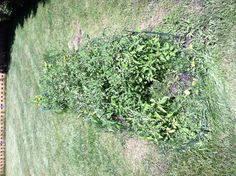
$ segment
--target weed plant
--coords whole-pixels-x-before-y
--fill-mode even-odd
[[[45,108],[59,112],[72,111],[78,113],[80,117],[102,126],[111,131],[118,129],[125,129],[130,130],[139,135],[155,142],[162,140],[172,140],[176,139],[183,143],[197,136],[203,130],[202,121],[208,117],[200,115],[204,109],[201,98],[192,102],[190,100],[192,96],[199,95],[199,97],[204,96],[204,92],[199,89],[199,85],[204,83],[204,76],[201,69],[204,69],[203,65],[202,58],[190,49],[184,49],[171,39],[167,39],[157,35],[148,35],[144,33],[126,33],[110,36],[104,36],[93,39],[89,39],[77,52],[64,52],[59,54],[47,55],[45,58],[45,66],[44,75],[41,81],[41,89],[44,95],[37,98],[36,102],[40,104]],[[189,112],[189,106],[198,106],[199,112],[195,113]],[[197,81],[201,79],[203,83]]]

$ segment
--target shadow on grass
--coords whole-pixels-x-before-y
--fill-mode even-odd
[[[48,0],[23,0],[25,1],[21,2],[14,3],[13,8],[14,9],[12,14],[8,20],[2,21],[0,23],[0,72],[4,73],[8,73],[9,67],[10,69],[11,57],[11,52],[15,37],[15,31],[18,26],[24,27],[23,26],[25,21],[31,16],[35,16],[37,12],[38,7],[39,3],[44,5]]]

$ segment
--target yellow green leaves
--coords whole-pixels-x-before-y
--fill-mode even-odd
[[[191,67],[194,68],[196,67],[196,63],[194,59],[191,63]]]
[[[193,77],[192,85],[193,87],[197,85],[198,80],[194,78]]]
[[[42,96],[38,95],[39,96],[35,96],[34,99],[34,103],[37,105],[41,105],[43,98]]]

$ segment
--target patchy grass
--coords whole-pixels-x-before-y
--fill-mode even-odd
[[[190,1],[186,2],[162,1],[161,5],[163,17],[155,14],[159,10],[153,10],[157,5],[150,6],[149,1],[114,1],[70,0],[66,1],[55,0],[43,6],[39,6],[37,16],[28,19],[23,28],[19,27],[16,32],[16,36],[12,54],[12,62],[8,77],[7,96],[7,170],[6,175],[114,175],[154,175],[160,171],[169,175],[235,175],[236,156],[235,145],[236,140],[235,135],[235,83],[234,73],[235,67],[235,18],[234,13],[228,14],[236,7],[233,0],[225,2],[218,0],[210,0],[208,6],[203,6],[203,1]],[[34,96],[39,94],[39,83],[43,62],[42,55],[53,50],[62,50],[75,35],[79,21],[81,29],[91,36],[97,36],[106,27],[116,30],[127,29],[150,29],[159,24],[163,26],[154,30],[187,35],[191,40],[184,44],[197,50],[206,45],[202,45],[202,37],[206,37],[207,41],[212,41],[212,45],[207,45],[211,52],[203,53],[205,59],[209,59],[211,82],[208,88],[208,93],[213,93],[210,97],[216,100],[212,108],[221,107],[221,112],[216,111],[212,116],[214,127],[211,129],[213,133],[203,143],[199,143],[192,148],[179,152],[168,151],[167,155],[152,155],[153,149],[147,160],[137,168],[129,168],[137,157],[142,158],[146,153],[146,149],[139,156],[131,153],[125,154],[128,147],[133,145],[144,148],[148,145],[138,141],[137,145],[123,139],[122,135],[118,134],[107,133],[85,123],[76,116],[71,114],[63,115],[56,115],[36,107],[32,101]],[[204,22],[212,26],[207,30],[198,30],[200,24],[210,16],[215,24]],[[162,19],[168,13],[169,23],[164,23]],[[227,75],[223,76],[222,69]],[[168,11],[171,7],[175,11]],[[174,3],[178,8],[173,8]],[[207,12],[204,7],[209,7]],[[228,81],[223,81],[224,77]],[[223,85],[227,82],[226,87]]]
[[[204,102],[207,102],[205,112],[208,117],[207,125],[210,130],[203,141],[194,141],[185,147],[180,151],[170,153],[171,160],[167,175],[234,175],[236,174],[235,164],[236,166],[235,133],[235,111],[233,110],[235,106],[234,91],[235,80],[234,76],[235,64],[235,60],[234,51],[235,41],[234,37],[235,33],[236,5],[234,1],[210,0],[212,1],[197,1],[202,3],[196,4],[196,1],[187,1],[182,3],[168,18],[163,26],[156,30],[165,30],[172,33],[176,33],[184,37],[186,41],[184,45],[191,47],[199,53],[204,59],[207,69],[206,91],[207,95]],[[196,111],[199,107],[191,106],[192,111]]]
[[[19,27],[16,31],[16,35],[12,53],[12,61],[8,77],[7,90],[7,147],[7,170],[6,175],[114,175],[145,175],[144,170],[141,165],[138,170],[133,170],[128,164],[123,153],[124,147],[120,135],[108,134],[100,131],[96,128],[81,121],[80,118],[74,115],[57,115],[44,111],[33,104],[33,97],[39,93],[38,87],[43,63],[43,55],[52,50],[61,50],[66,47],[76,31],[76,25],[79,20],[82,30],[92,36],[98,35],[106,27],[116,30],[127,28],[136,28],[141,22],[145,15],[148,1],[115,1],[71,0],[67,1],[59,0],[55,0],[43,6],[39,6],[37,15],[28,19],[25,23],[23,27]]]

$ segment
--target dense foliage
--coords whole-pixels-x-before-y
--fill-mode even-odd
[[[41,81],[41,88],[44,96],[36,97],[36,101],[41,103],[45,108],[60,111],[70,110],[79,113],[79,115],[111,130],[115,128],[122,129],[129,129],[146,138],[156,141],[160,139],[170,139],[180,133],[188,138],[194,133],[190,127],[184,127],[183,120],[186,126],[190,125],[184,120],[184,116],[180,115],[183,108],[180,102],[191,94],[190,88],[194,82],[191,71],[191,57],[181,51],[180,47],[172,41],[156,36],[144,34],[127,34],[123,35],[117,35],[113,38],[105,37],[90,40],[76,52],[66,52],[59,54],[46,56],[44,76]]]

